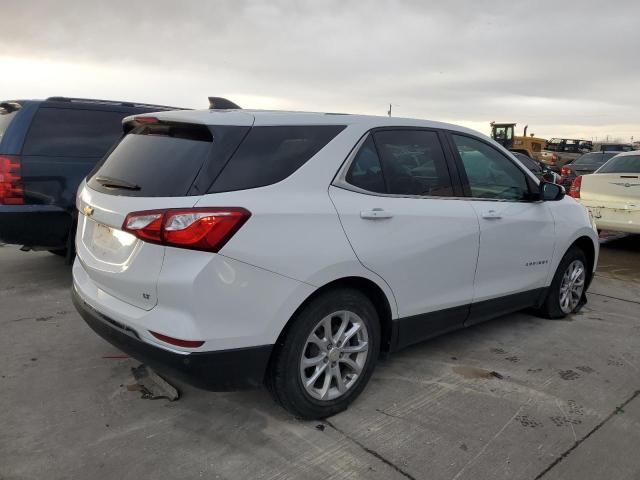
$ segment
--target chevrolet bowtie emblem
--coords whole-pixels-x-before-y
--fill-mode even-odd
[[[91,216],[94,212],[94,208],[89,206],[84,206],[82,210],[82,213],[86,216]]]

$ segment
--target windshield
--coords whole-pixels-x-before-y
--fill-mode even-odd
[[[640,173],[640,153],[637,155],[627,155],[623,156],[621,155],[614,157],[610,160],[597,171],[597,173]]]
[[[611,158],[617,154],[615,153],[608,154],[598,153],[589,153],[580,157],[572,163],[577,166],[585,165],[598,166],[602,165]]]

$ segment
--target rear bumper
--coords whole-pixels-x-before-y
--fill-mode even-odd
[[[640,233],[640,209],[636,208],[632,209],[628,208],[609,208],[598,205],[589,205],[588,201],[585,205],[584,201],[583,203],[591,213],[598,230],[603,230],[636,234]]]
[[[177,378],[196,387],[212,391],[226,391],[255,388],[262,386],[273,345],[269,345],[208,352],[174,353],[142,341],[134,330],[102,314],[86,303],[73,286],[72,293],[74,305],[87,324],[99,335],[108,342],[137,360],[146,364],[169,377]]]
[[[8,244],[14,244],[37,248],[50,249],[65,248],[72,224],[72,215],[70,211],[58,206],[40,205],[0,205],[0,242]]]

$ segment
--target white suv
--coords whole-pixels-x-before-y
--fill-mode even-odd
[[[506,150],[486,137],[462,127],[428,121],[335,114],[228,110],[163,112],[124,119],[125,136],[81,186],[77,199],[79,218],[73,292],[77,310],[98,334],[134,357],[167,374],[212,391],[267,386],[281,405],[302,418],[321,418],[345,409],[366,386],[380,352],[389,352],[430,337],[531,306],[547,317],[563,317],[581,306],[598,259],[598,239],[587,211],[557,185],[541,183]]]

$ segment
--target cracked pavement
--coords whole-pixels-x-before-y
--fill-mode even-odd
[[[640,479],[640,335],[640,237],[611,238],[602,245],[600,268],[588,295],[589,302],[581,312],[564,321],[541,320],[525,312],[511,315],[411,347],[380,362],[367,389],[349,410],[321,422],[298,421],[276,406],[265,391],[214,394],[173,383],[183,392],[180,401],[142,400],[140,392],[126,387],[134,383],[129,369],[137,364],[96,336],[75,313],[69,296],[70,270],[60,258],[46,253],[21,252],[13,247],[0,247],[0,454],[0,479],[134,479],[145,478],[360,479],[578,479],[591,478]]]

